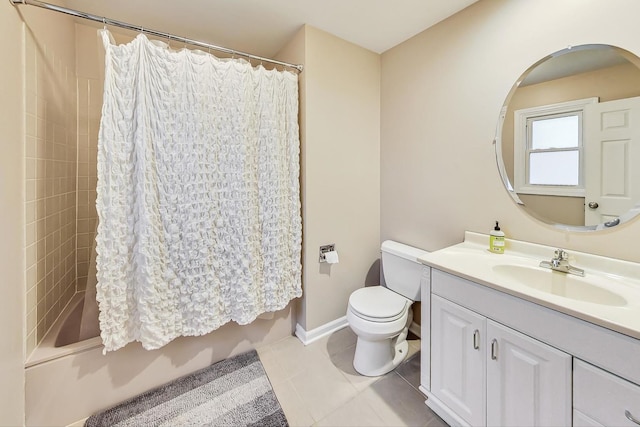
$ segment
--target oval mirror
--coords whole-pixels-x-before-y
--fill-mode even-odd
[[[516,83],[508,96],[500,114],[495,142],[498,167],[505,186],[515,201],[533,216],[547,223],[574,230],[596,230],[614,226],[631,219],[640,212],[640,59],[626,50],[608,45],[582,45],[557,52],[539,61],[527,70]]]

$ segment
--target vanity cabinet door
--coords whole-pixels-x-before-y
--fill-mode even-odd
[[[574,413],[581,413],[593,421],[608,426],[638,426],[640,422],[640,386],[625,380],[599,368],[578,359],[574,359],[573,381],[574,403]],[[574,419],[574,426],[588,425],[581,419]]]
[[[487,425],[494,426],[571,426],[572,401],[571,378],[571,356],[554,348],[497,323],[487,319],[488,354],[487,367]]]
[[[454,412],[472,426],[484,426],[486,421],[485,402],[485,358],[486,354],[485,343],[486,318],[462,307],[432,294],[432,329],[431,392]]]

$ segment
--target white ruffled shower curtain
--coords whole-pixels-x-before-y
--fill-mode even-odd
[[[240,324],[250,323],[261,313],[283,309],[291,299],[301,296],[301,228],[299,182],[298,75],[255,67],[243,60],[220,60],[207,53],[187,50],[172,51],[163,43],[150,41],[140,34],[131,43],[116,46],[107,30],[101,31],[106,51],[104,100],[98,147],[97,209],[99,217],[97,239],[97,299],[99,303],[101,336],[107,351],[116,350],[133,341],[140,341],[145,349],[157,349],[178,336],[203,335],[232,320]]]

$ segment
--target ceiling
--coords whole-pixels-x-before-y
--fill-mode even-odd
[[[381,53],[443,20],[478,0],[190,0],[186,1],[174,0],[48,0],[58,5],[160,31],[266,57],[273,57],[304,24],[308,24],[377,53]]]

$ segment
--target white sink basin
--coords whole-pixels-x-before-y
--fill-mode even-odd
[[[601,286],[597,282],[607,281],[606,277],[582,277],[542,268],[536,268],[525,266],[500,264],[493,266],[494,273],[538,291],[573,300],[609,306],[627,306],[627,301],[624,297]]]
[[[640,341],[640,263],[632,262],[569,250],[571,265],[585,270],[585,277],[555,271],[538,266],[542,260],[550,260],[557,248],[510,239],[506,240],[508,244],[504,254],[491,253],[488,249],[489,235],[466,231],[464,242],[450,247],[427,253],[417,259],[428,266],[504,293],[629,336]]]

